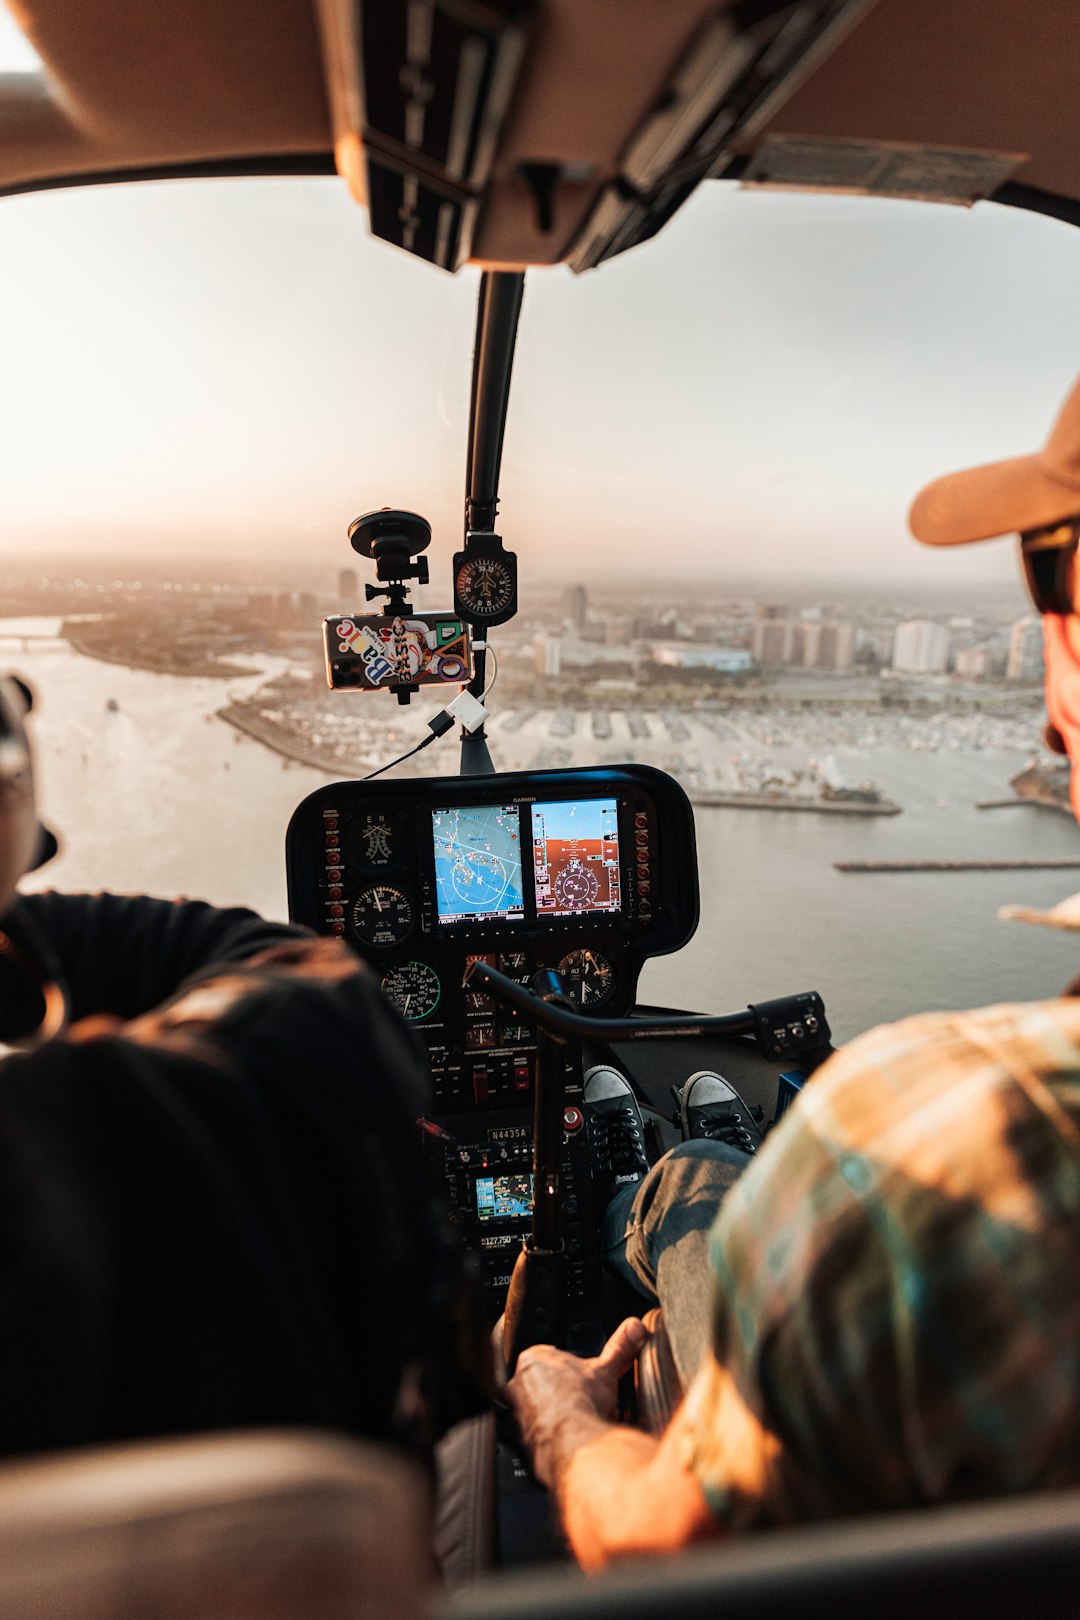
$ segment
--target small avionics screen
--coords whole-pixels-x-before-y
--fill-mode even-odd
[[[619,912],[622,903],[619,852],[617,801],[613,799],[589,799],[534,804],[531,808],[534,879],[537,915],[563,916],[599,912]]]
[[[508,921],[522,919],[524,912],[520,819],[517,806],[486,805],[433,810],[432,819],[438,920],[441,925],[477,919]]]
[[[477,1217],[480,1221],[527,1218],[531,1215],[533,1204],[533,1177],[530,1172],[477,1177],[474,1184]]]

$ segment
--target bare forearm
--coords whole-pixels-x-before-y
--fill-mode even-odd
[[[548,1345],[525,1350],[506,1392],[517,1417],[523,1444],[537,1477],[559,1501],[565,1530],[575,1556],[584,1567],[594,1571],[619,1556],[668,1551],[718,1531],[700,1487],[687,1465],[679,1422],[674,1421],[660,1439],[613,1422],[618,1379],[630,1369],[648,1333],[639,1321],[629,1318],[618,1327],[598,1357],[582,1360]]]
[[[662,1549],[656,1543],[658,1504],[649,1500],[648,1474],[660,1448],[658,1440],[639,1430],[593,1419],[590,1432],[578,1434],[576,1446],[559,1473],[557,1492],[565,1533],[575,1556],[584,1569],[597,1570],[616,1557]]]

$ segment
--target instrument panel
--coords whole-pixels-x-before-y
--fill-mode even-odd
[[[317,789],[298,806],[287,829],[286,854],[290,918],[323,933],[345,938],[381,974],[384,989],[428,1045],[438,1110],[448,1112],[512,1106],[531,1100],[535,1031],[483,991],[461,987],[468,961],[479,956],[523,984],[542,966],[558,969],[573,997],[590,1013],[622,1017],[633,1005],[641,966],[648,957],[677,950],[693,935],[699,913],[692,807],[676,781],[652,767],[628,765],[593,769],[414,779],[398,782],[341,782]]]

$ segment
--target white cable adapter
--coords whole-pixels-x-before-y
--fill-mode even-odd
[[[488,717],[488,712],[482,703],[471,694],[468,690],[464,689],[450,702],[445,705],[446,712],[452,715],[469,734],[474,733]]]

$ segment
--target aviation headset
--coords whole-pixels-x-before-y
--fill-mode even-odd
[[[0,674],[0,965],[0,1042],[23,1048],[35,1046],[61,1032],[67,1020],[67,998],[47,945],[28,918],[20,915],[15,888],[24,874],[51,859],[58,847],[55,837],[37,819],[32,754],[23,719],[33,704],[31,689],[16,676]]]

